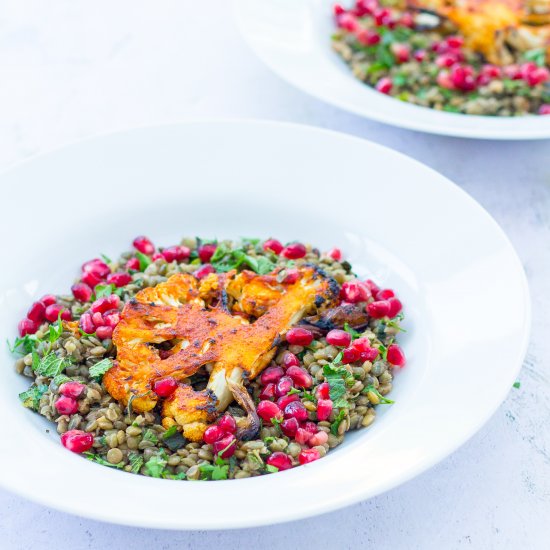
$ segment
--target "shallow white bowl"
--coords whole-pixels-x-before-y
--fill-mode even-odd
[[[322,100],[359,115],[396,126],[438,134],[464,137],[514,140],[550,138],[550,116],[496,117],[463,115],[438,111],[403,102],[380,93],[356,79],[349,68],[331,48],[331,37],[335,29],[332,14],[333,0],[272,0],[259,2],[255,0],[234,0],[235,14],[243,35],[253,50],[263,62],[282,78],[302,90]],[[344,5],[351,5],[351,0],[347,0]]]
[[[438,173],[409,158],[378,145],[341,134],[289,124],[241,122],[214,122],[142,129],[89,140],[31,160],[0,177],[0,184],[8,198],[0,205],[4,266],[0,287],[1,337],[12,338],[31,301],[47,292],[67,292],[82,262],[103,252],[111,257],[128,248],[135,234],[148,234],[158,245],[174,244],[183,234],[222,237],[255,236],[306,240],[326,249],[339,245],[360,274],[396,289],[405,304],[407,333],[401,338],[409,364],[396,375],[391,407],[379,407],[377,421],[368,429],[348,434],[345,443],[321,460],[304,467],[254,479],[214,482],[180,482],[135,476],[94,464],[63,449],[51,424],[20,405],[17,395],[28,386],[28,380],[15,374],[8,350],[1,350],[4,365],[0,394],[4,418],[0,450],[0,482],[5,488],[52,507],[97,519],[139,526],[192,529],[233,528],[286,521],[335,509],[386,491],[434,465],[473,435],[501,403],[515,380],[528,340],[530,313],[526,278],[513,248],[493,219],[470,197]]]

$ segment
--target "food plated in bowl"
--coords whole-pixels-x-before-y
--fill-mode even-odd
[[[332,37],[333,48],[349,65],[355,76],[384,94],[421,106],[461,114],[507,116],[531,114],[550,115],[550,4],[528,0],[465,0],[444,1],[436,0],[357,0],[348,10],[341,4],[334,4],[336,31]]]
[[[393,370],[405,366],[405,355],[395,340],[401,328],[402,305],[392,289],[381,289],[372,280],[359,281],[337,247],[322,255],[319,250],[295,241],[284,246],[277,239],[244,239],[239,242],[186,239],[180,244],[159,249],[145,236],[134,238],[133,249],[113,261],[106,257],[87,260],[67,296],[46,295],[32,304],[19,326],[19,335],[10,348],[18,357],[15,369],[35,382],[19,396],[23,405],[55,423],[63,446],[105,466],[157,478],[197,480],[240,479],[284,470],[317,460],[342,442],[348,430],[368,427],[375,421],[376,405],[393,403],[386,395],[392,390]]]

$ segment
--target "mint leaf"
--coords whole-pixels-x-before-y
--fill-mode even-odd
[[[357,339],[361,337],[361,333],[360,333],[354,329],[346,322],[344,325],[344,331],[350,334],[353,340]]]
[[[131,471],[136,474],[139,473],[144,463],[144,461],[143,456],[136,452],[131,452],[128,454],[129,462],[129,463],[131,467]]]
[[[55,353],[51,352],[49,353],[41,359],[36,352],[33,352],[33,360],[32,367],[35,373],[41,376],[53,378],[64,372],[62,371],[72,362],[66,357],[58,357]]]
[[[100,284],[96,286],[94,290],[96,299],[103,297],[107,297],[111,295],[117,289],[116,285],[112,284]]]
[[[60,311],[57,321],[49,326],[49,342],[52,343],[56,342],[60,337],[64,329],[63,326],[61,317],[61,313]]]
[[[163,449],[156,455],[154,455],[144,464],[146,472],[152,477],[157,478],[161,478],[167,463],[166,453]]]
[[[206,463],[199,465],[199,469],[201,473],[201,480],[222,480],[227,479],[228,475],[229,467],[222,459],[223,464],[221,463],[212,464]]]
[[[178,430],[176,425],[173,425],[165,431],[162,435],[162,439],[167,439],[178,433]]]
[[[518,381],[517,381],[513,384],[513,388],[518,389],[521,387],[521,383]]]
[[[108,358],[106,358],[93,365],[89,369],[89,376],[99,381],[102,377],[113,365],[112,360]]]
[[[393,404],[396,402],[394,401],[389,399],[384,396],[372,385],[369,385],[363,389],[362,392],[363,393],[373,392],[380,400],[380,404]]]
[[[113,262],[112,261],[109,257],[102,253],[100,254],[105,263],[109,264]]]
[[[149,428],[148,430],[147,428],[143,434],[142,440],[146,440],[151,442],[154,444],[158,443],[158,438],[156,434],[153,430]]]
[[[123,468],[124,464],[123,460],[117,464],[113,464],[99,455],[90,452],[86,452],[82,454],[84,454],[88,460],[90,460],[99,464],[102,465],[110,467],[119,469]]]
[[[140,267],[140,271],[144,271],[152,262],[151,258],[148,256],[138,251],[135,255],[138,258]]]
[[[32,352],[37,347],[41,340],[34,334],[30,335],[27,335],[21,338],[16,337],[13,344],[10,344],[9,340],[7,340],[7,344],[9,349],[12,354],[18,353],[24,355]]]
[[[333,435],[338,435],[338,430],[340,423],[344,420],[345,416],[345,409],[343,409],[339,411],[338,415],[334,421],[331,425],[330,430]]]
[[[349,403],[345,397],[347,393],[347,386],[352,386],[355,382],[353,375],[349,372],[345,366],[340,366],[337,364],[341,359],[341,354],[340,352],[333,362],[323,366],[323,373],[330,389],[330,397],[335,408],[345,408],[349,407]]]
[[[21,401],[24,407],[37,411],[39,406],[40,399],[48,389],[48,385],[42,385],[38,386],[33,386],[26,391],[19,394],[19,398]]]
[[[279,468],[275,467],[275,466],[268,464],[267,464],[265,468],[266,471],[270,473],[275,473],[279,471]]]

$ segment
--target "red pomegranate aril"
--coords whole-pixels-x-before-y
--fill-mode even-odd
[[[84,384],[74,381],[65,382],[59,386],[59,393],[67,397],[70,397],[74,399],[78,399],[82,395],[86,389],[86,387]]]
[[[294,386],[293,379],[288,376],[284,376],[277,382],[276,389],[276,393],[277,397],[281,397],[287,395],[293,386]]]
[[[230,458],[234,453],[236,449],[236,439],[233,434],[228,434],[213,443],[213,448],[214,452],[224,459]]]
[[[290,457],[286,454],[282,452],[277,451],[272,454],[266,459],[266,463],[271,466],[276,467],[280,471],[286,470],[292,468],[292,462]]]
[[[87,334],[91,334],[95,332],[95,326],[92,320],[92,317],[90,313],[83,313],[79,321],[79,325],[82,331]]]
[[[383,25],[387,26],[391,20],[391,14],[390,10],[385,8],[381,8],[374,13],[374,17],[375,23],[378,26],[383,26]]]
[[[450,77],[451,81],[455,87],[463,91],[471,91],[475,89],[476,85],[476,80],[474,74],[473,68],[467,65],[463,66],[461,65],[456,65],[450,68]]]
[[[350,13],[346,12],[337,16],[336,19],[337,26],[341,28],[350,32],[356,31],[358,27],[358,22],[356,17]]]
[[[324,383],[319,384],[316,389],[318,399],[328,399],[330,394],[330,387],[328,383],[326,382],[322,382]]]
[[[25,318],[19,322],[18,327],[18,331],[21,338],[29,334],[35,334],[39,327],[39,323],[31,320],[32,319]]]
[[[315,434],[309,439],[308,444],[309,445],[313,447],[326,444],[328,441],[328,435],[325,431],[320,431]]]
[[[208,243],[203,245],[199,247],[198,252],[199,257],[202,263],[204,264],[209,263],[217,248],[217,244],[212,243]]]
[[[69,310],[65,307],[59,304],[52,304],[45,309],[45,319],[51,323],[56,322],[60,315],[62,320],[71,320],[71,314]]]
[[[392,80],[388,77],[381,77],[383,78],[379,79],[375,86],[376,90],[384,94],[388,94],[392,91],[393,84]]]
[[[343,330],[337,329],[333,329],[327,333],[326,338],[326,342],[331,345],[342,347],[348,347],[351,342],[351,334]]]
[[[355,340],[354,340],[351,347],[360,352],[368,350],[370,347],[370,341],[368,337],[361,337]]]
[[[311,434],[315,434],[318,432],[318,428],[315,422],[309,421],[304,422],[304,423],[302,427]]]
[[[313,435],[308,431],[303,428],[298,428],[298,429],[294,437],[297,443],[298,443],[302,445],[306,445]]]
[[[140,263],[138,259],[134,257],[135,258],[131,258],[127,261],[125,266],[127,270],[138,271],[140,270]]]
[[[317,405],[317,418],[320,422],[328,419],[331,413],[333,408],[333,404],[332,400],[328,399],[319,399]]]
[[[356,35],[357,41],[361,44],[365,46],[372,46],[378,44],[381,40],[381,36],[376,32],[372,30],[362,28],[357,31]]]
[[[360,356],[360,352],[356,349],[352,347],[350,347],[343,350],[342,363],[344,364],[348,364],[356,361],[359,360]]]
[[[73,398],[62,395],[55,401],[54,406],[60,415],[70,415],[75,414],[78,410],[78,402]]]
[[[446,43],[450,48],[457,49],[461,48],[464,44],[464,40],[462,37],[458,36],[448,36],[445,41]]]
[[[226,433],[234,434],[237,429],[237,425],[234,417],[229,414],[226,414],[220,418],[217,424],[222,431]]]
[[[208,275],[216,272],[215,268],[211,265],[210,264],[206,264],[200,268],[196,271],[194,272],[194,276],[198,279],[200,280],[208,276]]]
[[[260,379],[261,385],[266,385],[270,383],[277,383],[284,374],[284,370],[278,366],[269,367],[262,372]]]
[[[282,410],[284,410],[288,404],[299,401],[299,397],[298,395],[294,393],[295,394],[288,394],[279,398],[277,401],[277,406]]]
[[[89,450],[93,446],[94,440],[93,434],[78,430],[71,430],[61,434],[61,442],[64,447],[73,452],[78,453],[82,453]]]
[[[367,304],[367,313],[373,318],[378,319],[387,316],[390,311],[391,307],[388,301],[384,300],[377,301]]]
[[[111,295],[104,297],[99,298],[93,302],[89,310],[94,313],[97,312],[104,313],[112,309],[118,309],[120,302],[120,298],[115,294],[111,294]]]
[[[77,283],[71,287],[71,290],[75,299],[81,302],[88,302],[92,295],[93,291],[91,287],[85,283],[79,282],[81,283]]]
[[[101,260],[96,258],[91,260],[87,262],[82,265],[82,273],[89,273],[93,274],[99,278],[104,279],[108,276],[111,271],[109,267],[105,262]]]
[[[282,433],[287,436],[291,438],[295,436],[300,426],[298,421],[294,418],[288,418],[283,421],[280,425]]]
[[[392,344],[388,347],[387,354],[387,361],[391,364],[398,367],[403,367],[406,363],[406,358],[404,353],[400,346],[396,344]]]
[[[113,284],[117,287],[122,287],[132,282],[132,276],[125,272],[116,272],[108,275],[106,280],[108,284]]]
[[[162,379],[156,380],[153,385],[153,391],[160,397],[168,397],[174,393],[178,386],[178,382],[172,377],[167,377]]]
[[[283,364],[285,368],[288,368],[292,366],[299,366],[300,364],[298,357],[293,353],[288,351],[284,354],[283,359]]]
[[[390,298],[394,297],[395,295],[394,291],[391,289],[381,289],[376,295],[376,300],[387,300]]]
[[[281,253],[284,248],[284,247],[281,242],[275,239],[269,239],[264,242],[263,247],[264,251],[270,251],[278,255]]]
[[[307,252],[306,248],[303,244],[299,243],[291,243],[284,248],[281,254],[286,258],[292,260],[303,258]]]
[[[260,417],[265,421],[270,421],[274,418],[282,418],[282,412],[277,404],[267,400],[263,400],[259,402],[257,408],[257,412]]]
[[[286,370],[286,375],[291,378],[295,385],[299,388],[310,388],[313,384],[313,380],[311,375],[304,369],[300,367],[292,366]]]
[[[345,301],[349,303],[355,303],[364,302],[368,300],[371,296],[371,292],[366,284],[357,280],[344,282],[341,288],[340,293],[340,298]]]
[[[151,260],[154,262],[158,260],[162,260],[166,261],[165,257],[162,253],[158,252],[156,252],[151,256]]]
[[[155,252],[155,248],[153,244],[150,239],[145,236],[139,236],[134,239],[133,244],[134,248],[135,248],[140,252],[147,255],[151,255]]]
[[[81,282],[93,288],[99,284],[103,282],[103,279],[99,277],[95,274],[90,272],[87,272],[82,274],[81,278]]]
[[[27,314],[27,318],[38,323],[42,322],[45,317],[45,307],[43,303],[38,301],[32,304]]]
[[[436,78],[437,84],[442,87],[446,89],[454,89],[455,87],[453,82],[451,79],[449,71],[445,70],[441,70],[438,74]]]
[[[375,348],[371,347],[360,352],[360,360],[364,362],[367,361],[373,362],[379,355],[379,350]]]
[[[164,249],[161,254],[167,262],[171,262],[175,261],[179,262],[183,261],[189,257],[191,252],[189,248],[185,246],[172,246]]]
[[[427,55],[427,54],[426,50],[421,49],[419,50],[418,50],[413,53],[413,57],[416,61],[421,62],[422,62],[426,59]]]
[[[295,283],[299,280],[300,276],[300,272],[295,268],[289,268],[291,269],[286,269],[284,270],[285,274],[284,279],[281,281],[285,284],[293,284]]]
[[[333,14],[336,16],[338,16],[344,13],[346,13],[346,9],[340,4],[337,3],[333,5]]]
[[[409,44],[397,43],[393,42],[390,47],[390,48],[398,63],[404,63],[408,61],[411,53]]]
[[[109,326],[100,326],[96,328],[96,337],[101,340],[104,340],[112,338],[113,331],[113,327]]]
[[[388,317],[393,318],[399,314],[402,310],[403,308],[402,304],[400,300],[396,298],[390,298],[388,301],[390,305],[390,309],[388,313]]]
[[[259,399],[262,400],[269,400],[274,398],[276,393],[276,387],[274,383],[269,383],[263,388],[262,389],[259,395]]]
[[[318,460],[320,457],[320,453],[315,449],[304,449],[299,453],[298,458],[299,463],[302,465]]]
[[[92,320],[93,324],[97,327],[105,325],[105,322],[103,316],[100,312],[94,312],[92,315]]]
[[[380,288],[375,282],[368,278],[365,282],[371,293],[371,295],[375,296],[381,289]]]
[[[313,334],[309,330],[301,328],[290,328],[286,334],[286,340],[290,345],[308,346],[313,340]]]
[[[48,294],[43,296],[42,297],[39,301],[46,307],[50,305],[55,304],[57,301],[57,297],[52,294]]]
[[[217,441],[224,437],[225,433],[218,425],[208,426],[203,435],[203,439],[205,443],[209,444],[213,444]]]
[[[538,114],[541,115],[550,115],[550,104],[543,104],[539,109]]]
[[[288,404],[284,409],[284,418],[296,418],[300,422],[306,421],[308,418],[308,414],[307,410],[301,401],[295,401]]]
[[[111,310],[103,314],[103,319],[104,325],[114,328],[117,326],[120,321],[120,312],[117,310]]]
[[[398,21],[399,26],[405,26],[403,27],[413,28],[415,24],[415,22],[414,18],[412,14],[408,12],[404,12]]]
[[[545,67],[538,67],[527,73],[527,74],[524,78],[530,86],[536,86],[543,83],[547,82],[550,78],[550,71]]]
[[[327,255],[331,258],[336,261],[340,261],[342,258],[342,251],[338,248],[334,248],[330,250]]]

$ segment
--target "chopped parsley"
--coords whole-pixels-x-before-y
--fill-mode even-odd
[[[158,454],[152,456],[148,461],[144,463],[145,470],[149,476],[155,478],[159,478],[163,477],[164,471],[167,464],[167,456],[165,450],[161,449]]]
[[[90,460],[101,465],[110,467],[120,469],[124,467],[124,462],[122,461],[116,464],[113,464],[99,455],[90,452],[86,452],[82,454],[84,454],[88,460]]]
[[[201,473],[201,480],[224,480],[228,478],[229,466],[224,459],[220,458],[219,453],[215,460],[214,464],[204,463],[198,466]]]
[[[40,385],[38,386],[33,386],[26,391],[19,394],[19,398],[21,401],[24,407],[37,411],[39,406],[40,400],[41,398],[48,389],[48,385]]]
[[[389,399],[382,395],[373,385],[369,385],[362,390],[363,393],[373,392],[379,399],[380,400],[380,404],[393,404],[396,402],[394,401]]]
[[[89,376],[96,379],[97,381],[101,380],[102,376],[113,366],[112,359],[106,358],[93,365],[89,369]]]
[[[131,471],[134,473],[138,474],[143,466],[144,462],[143,456],[136,452],[131,452],[129,454],[128,453],[129,463],[131,467]]]
[[[149,441],[154,444],[158,443],[158,438],[156,434],[152,429],[149,428],[144,431],[142,439],[148,441]]]

